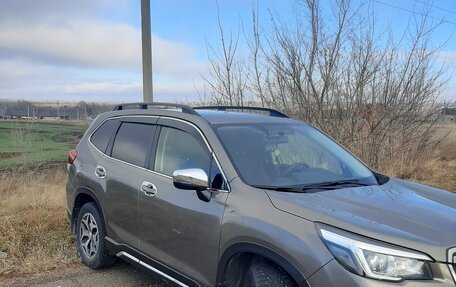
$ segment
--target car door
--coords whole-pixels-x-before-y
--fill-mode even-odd
[[[149,169],[153,170],[150,176],[150,180],[156,188],[157,192],[155,196],[151,197],[141,193],[139,201],[141,234],[140,245],[141,251],[146,255],[180,273],[185,276],[190,277],[205,285],[214,285],[218,261],[219,238],[224,207],[227,196],[226,186],[220,169],[214,160],[208,147],[196,127],[183,122],[170,119],[161,119],[157,122],[160,126],[154,155],[150,159]],[[201,168],[208,174],[213,190],[210,201],[206,202],[199,199],[195,191],[178,189],[173,186],[172,173],[176,170],[185,168]]]
[[[138,200],[139,192],[143,183],[149,174],[145,167],[149,159],[155,133],[156,127],[155,123],[158,118],[152,118],[148,120],[131,118],[121,118],[120,124],[107,150],[108,157],[103,157],[100,161],[98,168],[103,170],[106,186],[105,201],[105,211],[107,222],[108,236],[117,243],[126,245],[136,250],[139,248],[138,207]]]

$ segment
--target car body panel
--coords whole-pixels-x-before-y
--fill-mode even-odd
[[[447,258],[446,250],[456,244],[456,205],[454,200],[456,195],[441,190],[433,189],[432,196],[428,193],[425,197],[419,193],[419,189],[413,188],[415,185],[406,184],[402,181],[392,179],[387,183],[381,186],[373,186],[337,189],[305,194],[306,193],[292,193],[268,192],[274,205],[279,209],[299,216],[308,220],[317,221],[385,242],[421,251],[429,255],[437,261],[446,262]]]
[[[141,252],[161,262],[174,269],[191,276],[204,285],[213,285],[217,271],[219,241],[221,226],[221,222],[228,193],[224,192],[214,192],[209,203],[198,199],[195,191],[178,189],[174,187],[171,178],[161,175],[151,173],[147,179],[157,187],[157,193],[153,198],[141,193],[139,201],[140,211],[140,219],[139,223],[141,240],[140,247]]]
[[[252,188],[247,186],[238,178],[231,182],[232,190],[227,200],[220,242],[221,254],[235,243],[239,242],[255,244],[272,250],[279,255],[287,260],[301,272],[304,278],[309,276],[327,262],[332,259],[332,256],[326,248],[316,233],[314,223],[280,211],[273,207],[267,195],[263,190]]]
[[[77,158],[68,170],[68,177],[66,189],[67,199],[67,207],[69,215],[72,216],[75,200],[79,193],[78,190],[82,189],[86,189],[100,197],[104,197],[103,186],[98,181],[95,175],[94,171],[96,167],[98,159],[102,156],[101,153],[86,140],[89,135],[88,131],[86,133],[76,149],[78,152]]]
[[[105,179],[98,179],[104,181],[105,195],[103,203],[107,220],[106,224],[109,236],[113,239],[120,243],[125,244],[135,249],[139,249],[139,221],[138,200],[140,189],[143,179],[147,177],[148,172],[120,161],[109,158],[103,158],[99,160],[99,164],[105,167],[107,175]]]

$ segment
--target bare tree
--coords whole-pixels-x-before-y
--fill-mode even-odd
[[[294,21],[282,21],[271,13],[272,33],[262,33],[258,20],[258,9],[253,9],[251,33],[245,33],[250,55],[246,61],[242,61],[237,53],[238,38],[227,43],[219,20],[221,39],[221,51],[209,50],[209,60],[211,64],[211,77],[206,79],[217,103],[234,104],[243,104],[247,91],[263,106],[269,106],[282,110],[293,117],[313,124],[343,144],[374,168],[385,169],[393,166],[398,169],[419,159],[435,145],[437,98],[446,84],[445,67],[436,63],[434,56],[438,50],[431,47],[430,42],[432,34],[440,25],[429,20],[429,9],[413,15],[401,38],[396,40],[391,32],[378,30],[372,7],[368,5],[355,6],[350,0],[331,1],[330,11],[323,11],[319,0],[299,0],[296,5]]]
[[[209,72],[209,77],[203,77],[205,82],[210,87],[210,101],[216,104],[227,103],[231,105],[243,105],[244,103],[245,93],[247,85],[247,73],[245,73],[245,66],[237,56],[237,52],[239,40],[239,29],[234,38],[232,34],[227,38],[223,29],[221,22],[218,4],[217,3],[218,24],[221,48],[220,50],[215,49],[210,44],[206,43],[207,52],[208,54],[210,67]]]

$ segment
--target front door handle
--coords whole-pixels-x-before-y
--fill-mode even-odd
[[[152,183],[145,181],[144,180],[141,186],[141,191],[147,196],[153,197],[154,196],[157,194],[157,190],[156,186]]]
[[[95,171],[95,175],[99,178],[105,178],[106,176],[106,171],[104,167],[99,165],[97,165]]]

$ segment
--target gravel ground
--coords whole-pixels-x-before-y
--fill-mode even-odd
[[[4,287],[8,286],[15,287],[31,286],[40,287],[104,287],[116,286],[131,287],[136,286],[165,287],[172,286],[157,275],[154,275],[132,266],[124,262],[120,262],[112,267],[107,269],[94,271],[84,267],[79,267],[73,270],[67,271],[60,273],[53,273],[41,275],[31,278],[17,278],[13,280],[4,281],[0,281],[0,287]]]

